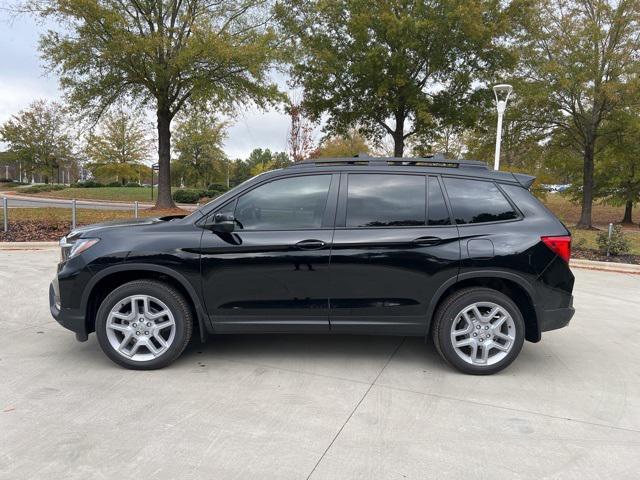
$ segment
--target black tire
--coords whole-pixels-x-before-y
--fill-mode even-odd
[[[115,289],[103,300],[97,313],[95,329],[99,344],[106,355],[114,362],[128,369],[149,370],[163,368],[177,359],[185,349],[191,337],[193,328],[193,320],[190,306],[182,294],[169,285],[156,280],[137,280],[125,284]],[[175,335],[167,350],[153,359],[140,361],[130,359],[120,353],[111,345],[107,333],[107,322],[111,309],[125,298],[134,295],[148,295],[154,297],[164,303],[172,313],[175,321]]]
[[[447,363],[464,373],[478,375],[489,375],[500,371],[512,363],[521,351],[525,336],[525,323],[519,308],[509,297],[499,291],[482,287],[470,287],[454,293],[444,300],[436,311],[431,331],[434,343],[438,352]],[[451,339],[451,327],[456,317],[466,307],[477,302],[492,302],[505,309],[512,319],[515,327],[515,332],[513,344],[507,355],[496,363],[491,365],[475,365],[464,360],[457,354]]]

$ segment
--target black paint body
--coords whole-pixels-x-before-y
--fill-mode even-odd
[[[541,242],[541,236],[570,235],[566,228],[520,184],[516,175],[484,169],[406,166],[326,166],[302,165],[260,175],[239,186],[185,218],[148,219],[95,225],[74,230],[68,238],[100,238],[100,242],[80,255],[60,263],[49,292],[52,315],[82,340],[94,329],[95,313],[100,302],[112,288],[135,278],[161,278],[179,288],[192,303],[203,339],[206,333],[304,332],[409,335],[426,335],[437,304],[454,289],[479,284],[508,290],[518,302],[527,323],[527,340],[539,341],[541,332],[565,326],[573,315],[572,292],[574,279],[567,264]],[[345,226],[346,187],[350,173],[408,174],[434,178],[442,185],[447,177],[472,178],[495,182],[517,211],[517,218],[489,223],[355,228]],[[219,234],[203,227],[209,215],[230,210],[239,197],[258,186],[287,176],[331,175],[331,184],[320,228],[297,230],[239,230]],[[445,187],[446,209],[453,215]]]

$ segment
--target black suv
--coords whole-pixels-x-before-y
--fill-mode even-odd
[[[169,217],[106,223],[77,229],[61,240],[62,258],[50,290],[51,314],[82,341],[94,330],[105,354],[118,364],[135,370],[164,367],[180,356],[195,329],[203,341],[208,333],[315,333],[432,336],[437,350],[448,363],[468,374],[490,374],[505,368],[519,353],[525,340],[539,342],[542,332],[566,326],[573,315],[572,294],[574,278],[568,266],[571,237],[566,227],[529,192],[533,176],[488,170],[485,163],[434,158],[351,158],[311,160],[256,176],[185,217]]]

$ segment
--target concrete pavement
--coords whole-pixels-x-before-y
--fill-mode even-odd
[[[422,339],[354,336],[219,336],[205,344],[193,343],[173,367],[153,372],[133,372],[116,367],[101,353],[94,336],[82,344],[49,317],[46,289],[57,262],[57,250],[0,251],[0,375],[0,479],[146,478],[151,479],[361,479],[526,478],[637,479],[640,464],[640,338],[637,313],[640,306],[640,276],[576,269],[575,316],[569,328],[545,334],[541,344],[526,343],[518,360],[506,371],[490,377],[466,377],[448,368]]]

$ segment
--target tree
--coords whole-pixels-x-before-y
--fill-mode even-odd
[[[226,156],[222,148],[222,144],[225,137],[227,124],[217,120],[215,116],[202,111],[194,111],[188,113],[183,121],[179,123],[176,130],[174,147],[179,156],[176,163],[184,179],[188,181],[190,185],[206,188],[217,174],[222,173],[223,165],[227,160]]]
[[[116,109],[105,116],[97,132],[90,134],[87,141],[86,154],[90,162],[87,167],[95,177],[102,177],[113,178],[125,185],[128,179],[139,177],[141,164],[148,159],[150,144],[140,116],[120,105]]]
[[[502,3],[491,0],[460,0],[455,2],[438,0],[286,0],[276,10],[284,31],[289,34],[296,53],[292,74],[294,82],[304,88],[304,108],[317,121],[324,113],[329,116],[324,130],[330,134],[345,134],[354,127],[369,138],[377,141],[389,133],[394,140],[394,156],[402,157],[405,141],[412,136],[432,130],[434,117],[445,117],[454,111],[442,105],[456,105],[461,108],[472,101],[474,83],[483,78],[485,72],[492,72],[507,65],[510,60],[502,40],[509,29],[508,12],[516,9],[515,2],[503,8]]]
[[[277,38],[265,21],[267,0],[144,0],[27,0],[35,11],[61,24],[60,31],[49,31],[41,38],[40,47],[51,68],[58,73],[69,100],[75,106],[95,119],[117,100],[127,96],[138,99],[154,108],[157,121],[159,170],[157,206],[163,208],[174,207],[170,188],[171,121],[189,103],[202,105],[208,102],[217,108],[230,107],[240,102],[253,101],[262,106],[277,96],[277,88],[267,80],[267,70],[277,53],[274,43]]]
[[[287,110],[291,119],[291,123],[288,135],[288,144],[290,157],[294,162],[298,162],[308,158],[313,151],[313,124],[306,116],[303,108],[300,102],[290,100]]]
[[[288,156],[285,152],[271,152],[270,149],[264,149],[257,148],[252,151],[246,161],[246,163],[250,171],[250,176],[254,176],[267,171],[280,168],[283,168],[291,164],[291,162]]]
[[[537,14],[530,17],[519,40],[522,54],[519,76],[529,84],[529,90],[538,102],[538,118],[540,122],[561,130],[569,146],[581,155],[583,163],[582,176],[582,208],[578,227],[592,228],[592,208],[594,193],[595,158],[604,144],[600,140],[615,132],[616,124],[607,121],[633,93],[638,87],[640,41],[638,43],[640,6],[639,0],[543,0],[539,5]]]
[[[36,173],[43,174],[47,183],[56,179],[60,181],[60,168],[65,167],[70,167],[75,160],[73,156],[73,145],[68,133],[68,122],[65,111],[59,103],[38,100],[30,104],[28,108],[13,116],[0,127],[0,139],[9,145],[8,151],[15,155],[17,159],[23,163],[23,167],[27,177],[33,178]]]
[[[347,157],[353,157],[361,153],[369,154],[370,149],[363,136],[353,129],[347,135],[327,137],[323,140],[318,148],[313,155],[315,157],[326,157],[330,158]]]
[[[611,141],[603,149],[602,158],[596,168],[595,176],[598,180],[596,192],[596,196],[602,198],[605,202],[615,205],[623,205],[625,209],[621,223],[632,224],[633,220],[632,214],[634,205],[640,201],[640,115],[636,112],[626,111],[615,119],[622,127]]]

